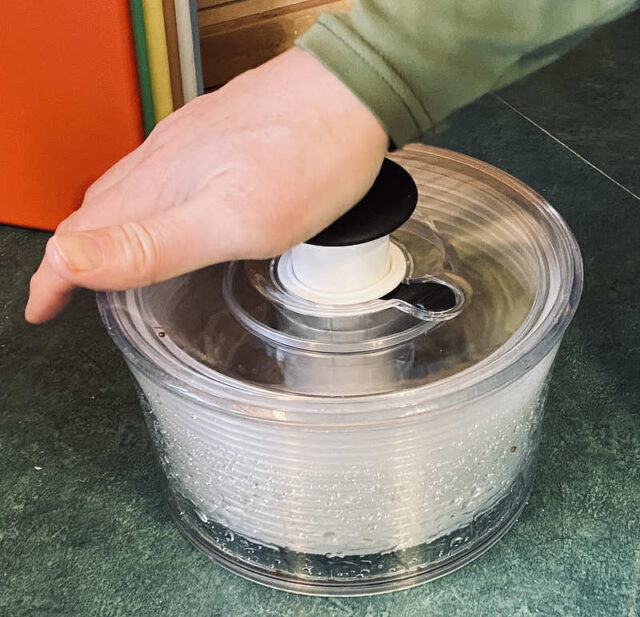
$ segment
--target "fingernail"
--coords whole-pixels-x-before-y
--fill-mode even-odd
[[[86,272],[99,268],[103,263],[102,254],[97,243],[91,238],[85,235],[77,234],[70,235],[53,236],[50,241],[51,249],[52,253],[50,257],[55,260],[59,258],[64,262],[64,266],[71,272]]]

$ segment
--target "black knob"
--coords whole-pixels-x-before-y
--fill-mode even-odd
[[[332,247],[355,245],[371,241],[389,234],[399,227],[410,218],[417,204],[418,194],[416,185],[409,173],[398,164],[385,158],[379,173],[370,189],[361,200],[342,216],[306,243],[314,245]]]

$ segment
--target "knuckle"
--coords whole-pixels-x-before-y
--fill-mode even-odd
[[[57,226],[55,233],[62,234],[72,231],[76,228],[78,219],[78,212],[73,212]]]
[[[98,180],[89,186],[84,195],[84,202],[87,202],[93,200],[99,191],[99,180]]]
[[[153,276],[160,260],[160,252],[157,240],[154,235],[143,222],[132,222],[118,226],[112,235],[113,243],[110,252],[116,253],[115,257],[129,273],[144,285],[153,282]]]
[[[58,225],[55,231],[56,234],[63,234],[101,228],[106,224],[98,217],[94,215],[98,214],[94,212],[84,206],[73,212],[60,223]]]

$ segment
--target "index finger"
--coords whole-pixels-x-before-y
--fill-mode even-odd
[[[68,303],[73,292],[74,286],[56,274],[49,264],[45,255],[38,269],[31,278],[29,299],[25,308],[25,319],[32,324],[42,323],[56,316]]]

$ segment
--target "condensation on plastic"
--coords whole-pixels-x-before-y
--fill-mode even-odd
[[[204,361],[210,346],[181,344],[161,318],[157,323],[141,308],[145,297],[161,312],[186,290],[177,281],[155,289],[98,295],[102,317],[138,381],[159,456],[169,482],[171,507],[183,532],[198,546],[224,566],[261,583],[303,593],[347,595],[382,592],[411,586],[461,567],[490,546],[512,525],[532,486],[546,384],[559,342],[577,306],[582,284],[582,266],[575,240],[558,214],[535,192],[499,170],[464,156],[433,148],[409,147],[393,157],[413,175],[421,195],[413,221],[425,218],[450,245],[467,281],[482,281],[486,288],[475,286],[472,304],[456,318],[433,331],[378,354],[349,354],[349,360],[282,347],[266,352],[252,339],[250,355],[228,350],[240,330],[229,321],[215,321],[224,353]],[[400,230],[399,237],[421,271],[437,270],[442,262],[411,244],[418,241]],[[442,346],[445,356],[429,357],[429,340]],[[517,282],[518,294],[505,291],[508,279]],[[510,276],[493,276],[496,263]],[[206,296],[219,303],[220,287]],[[195,317],[191,333],[200,331],[200,317]],[[486,270],[477,273],[475,264],[484,264]]]
[[[532,370],[494,395],[450,410],[364,426],[311,427],[281,423],[224,415],[219,409],[187,403],[172,392],[160,389],[138,372],[138,382],[148,398],[157,423],[168,475],[176,479],[182,496],[190,500],[202,515],[256,542],[302,553],[359,555],[405,549],[434,541],[463,527],[478,512],[487,510],[502,497],[521,474],[528,479],[537,443],[537,430],[541,415],[539,399],[553,356],[553,352]]]

